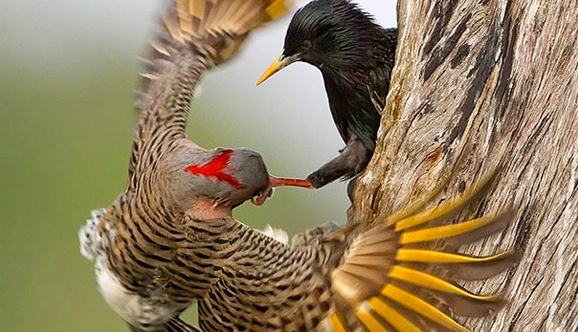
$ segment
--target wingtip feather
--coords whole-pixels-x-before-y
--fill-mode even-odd
[[[435,322],[436,323],[451,329],[457,332],[472,332],[460,324],[452,318],[435,307],[417,296],[410,293],[396,286],[389,284],[384,287],[381,293],[382,295],[419,314]]]

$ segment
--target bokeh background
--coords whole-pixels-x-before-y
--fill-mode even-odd
[[[161,0],[81,1],[0,0],[0,332],[128,331],[122,322],[107,306],[96,289],[92,264],[78,253],[77,231],[94,208],[107,206],[124,189],[133,120],[133,91],[138,85],[138,56],[145,49],[151,26],[163,4]],[[278,175],[302,177],[334,156],[343,145],[331,119],[320,74],[314,67],[298,63],[284,70],[258,88],[254,84],[262,72],[281,51],[285,30],[289,21],[288,17],[251,35],[240,57],[205,76],[199,98],[194,101],[188,131],[191,139],[206,147],[225,146],[234,147],[245,146],[262,152],[271,172]],[[330,220],[343,223],[348,205],[344,184],[334,184],[318,191],[280,188],[266,205],[258,208],[248,204],[236,210],[236,217],[255,228],[268,224],[288,230],[291,234]],[[358,0],[362,7],[374,14],[379,23],[387,27],[395,25],[395,0]],[[297,0],[297,5],[303,5],[308,1]]]

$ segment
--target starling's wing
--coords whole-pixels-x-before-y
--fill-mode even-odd
[[[175,140],[186,136],[185,130],[191,98],[195,87],[201,76],[206,70],[223,62],[234,56],[250,31],[263,23],[273,20],[286,13],[290,6],[292,0],[173,0],[169,5],[162,19],[157,37],[151,42],[151,49],[148,56],[143,60],[143,80],[137,101],[138,119],[135,130],[133,148],[129,170],[129,186],[134,186],[136,182],[135,177],[157,160],[163,149]]]
[[[393,69],[395,61],[395,56],[397,41],[397,28],[391,28],[389,29],[383,29],[381,35],[380,45],[384,45],[385,50],[380,49],[376,49],[376,52],[380,52],[380,54],[374,54],[373,58],[378,59],[379,63],[376,64],[374,70],[370,72],[368,79],[369,80],[368,91],[372,102],[377,112],[381,114],[385,106],[385,102],[389,89],[391,77],[391,73]]]
[[[389,85],[391,77],[391,72],[392,68],[384,64],[379,65],[381,66],[375,68],[370,74],[368,78],[369,80],[369,84],[367,88],[371,100],[376,111],[381,114],[385,106],[386,99],[389,89]]]
[[[343,263],[331,273],[332,284],[338,299],[335,310],[326,321],[334,331],[397,331],[402,332],[451,331],[468,332],[468,329],[455,320],[454,316],[486,316],[496,311],[504,304],[497,295],[481,295],[475,294],[454,283],[454,279],[468,280],[489,278],[512,266],[518,259],[512,251],[484,257],[477,257],[461,254],[449,249],[481,239],[506,227],[511,217],[511,212],[491,214],[478,218],[454,224],[447,223],[485,188],[487,179],[472,189],[466,191],[460,198],[446,201],[435,207],[403,218],[393,218],[357,236],[344,256]],[[435,250],[433,244],[442,239],[446,244],[447,251]],[[441,247],[438,242],[435,248]]]

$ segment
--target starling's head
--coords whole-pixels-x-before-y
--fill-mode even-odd
[[[350,69],[363,63],[368,54],[363,46],[372,47],[373,43],[372,39],[375,34],[375,29],[381,29],[367,13],[363,12],[359,7],[348,0],[315,0],[298,10],[293,17],[286,34],[283,53],[266,71],[257,83],[260,84],[279,70],[296,61],[303,61],[313,65],[323,71],[337,72]]]
[[[211,150],[187,149],[175,166],[172,173],[171,189],[173,197],[182,210],[189,210],[201,207],[209,212],[214,209],[229,214],[233,208],[258,195],[268,187],[270,181],[268,172],[261,156],[256,152],[245,148],[231,149],[218,148]]]

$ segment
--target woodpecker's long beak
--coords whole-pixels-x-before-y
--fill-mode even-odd
[[[264,204],[267,199],[271,197],[273,193],[273,189],[276,187],[284,186],[303,187],[301,188],[315,189],[309,181],[305,179],[283,178],[277,177],[269,174],[269,185],[266,189],[261,192],[259,196],[251,198],[251,201],[254,205],[259,206]]]
[[[287,57],[283,55],[281,55],[269,66],[260,78],[257,83],[257,85],[259,85],[280,70],[292,63],[299,60],[299,56],[291,56]]]

